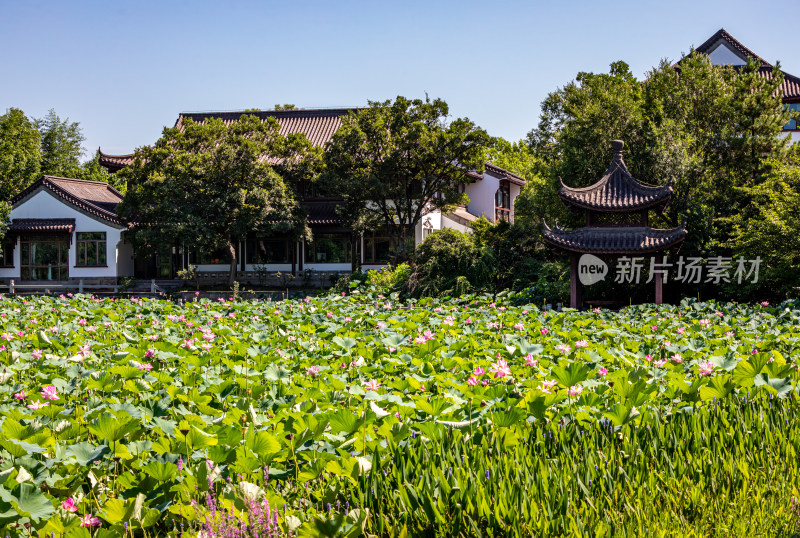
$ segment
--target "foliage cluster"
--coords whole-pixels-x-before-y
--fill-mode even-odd
[[[705,55],[692,54],[681,59],[678,69],[666,60],[648,72],[644,81],[636,80],[625,62],[613,62],[608,73],[579,73],[575,80],[550,94],[543,103],[539,126],[529,133],[528,142],[534,155],[544,162],[545,174],[535,176],[520,198],[516,217],[527,222],[556,221],[568,227],[583,226],[580,212],[569,212],[557,196],[560,178],[573,187],[589,186],[600,178],[610,159],[610,140],[619,139],[626,141],[626,163],[635,177],[651,185],[674,181],[675,198],[664,215],[651,211],[650,222],[657,227],[675,227],[686,216],[689,235],[680,252],[686,256],[735,256],[767,250],[754,248],[756,234],[767,244],[792,243],[792,228],[780,225],[762,226],[765,214],[775,215],[796,209],[796,200],[783,201],[782,192],[791,188],[791,180],[781,179],[796,174],[797,164],[791,157],[786,138],[778,136],[790,117],[781,101],[780,85],[784,76],[776,64],[771,79],[761,76],[756,62],[738,67],[713,65]],[[748,300],[757,294],[772,293],[786,298],[799,281],[787,271],[787,261],[772,259],[759,286],[753,287],[699,285],[686,289],[684,295],[722,296]]]
[[[200,525],[248,527],[247,518],[270,511],[279,532],[303,536],[343,534],[411,535],[440,528],[467,533],[474,528],[491,535],[536,531],[573,535],[635,533],[649,525],[669,529],[678,521],[693,529],[737,528],[747,520],[775,535],[790,530],[789,495],[795,495],[800,430],[796,427],[800,312],[791,303],[780,307],[687,303],[679,307],[634,307],[621,312],[545,312],[480,295],[445,301],[426,299],[405,305],[369,293],[278,303],[199,300],[183,305],[151,300],[102,300],[89,297],[6,299],[0,302],[3,372],[0,376],[0,523],[6,534],[65,534],[101,537],[125,534],[176,535]]]

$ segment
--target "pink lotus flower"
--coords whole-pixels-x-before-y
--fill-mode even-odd
[[[380,330],[381,329],[385,329],[387,326],[388,325],[384,322],[380,321],[376,323],[376,328]]]
[[[707,376],[713,373],[714,366],[711,361],[708,361],[701,363],[697,373],[701,376]]]
[[[653,360],[653,356],[649,354],[646,354],[645,356],[645,360],[649,362]]]
[[[680,335],[684,335],[685,333],[685,329],[682,327],[678,327],[678,328],[676,331],[677,334]]]
[[[329,319],[334,317],[334,316],[333,312],[329,312],[331,311],[327,312],[327,316]]]
[[[155,354],[155,350],[153,349],[148,349],[144,354],[144,358],[150,358],[154,356]]]
[[[423,336],[419,336],[415,338],[414,343],[420,345],[425,343],[426,341],[424,337]]]
[[[570,346],[566,344],[561,344],[555,347],[560,351],[565,354],[570,354],[571,350]]]
[[[78,507],[74,504],[74,501],[72,497],[71,497],[61,503],[61,507],[65,510],[69,512],[73,513],[78,511]]]
[[[547,335],[548,333],[549,332],[547,328],[543,327],[540,329],[540,333],[543,335]]]
[[[598,374],[602,376],[604,376],[608,374],[608,369],[607,369],[604,367],[600,367],[598,370]]]
[[[575,345],[574,343],[576,349],[581,348],[587,348],[589,345],[588,340],[584,339],[575,342]]]
[[[751,355],[757,354],[758,353],[758,349],[757,348],[753,348],[752,352],[751,350]]]
[[[698,322],[701,326],[706,327],[708,327],[710,324],[711,323],[709,319],[705,318],[703,319],[702,319]]]
[[[434,339],[435,337],[435,333],[433,333],[429,330],[427,330],[423,332],[423,336],[426,341],[429,340]]]
[[[490,372],[495,374],[494,378],[502,378],[511,375],[511,371],[505,359],[498,359],[497,362],[492,364],[492,369],[490,369]]]
[[[568,389],[568,393],[571,397],[572,396],[580,395],[584,389],[585,388],[581,385],[574,385]]]
[[[666,359],[661,359],[654,361],[653,364],[656,367],[663,367],[666,363],[667,362]]]
[[[316,376],[319,372],[319,367],[315,365],[307,368],[307,372],[309,375]]]
[[[532,354],[528,353],[525,357],[525,365],[531,367],[535,367],[538,363],[538,359],[535,359]]]
[[[99,518],[91,516],[91,514],[86,514],[80,518],[79,517],[81,527],[94,527],[101,526],[101,522]]]
[[[10,333],[6,332],[1,334],[0,337],[1,338],[9,342],[14,339],[14,335]]]
[[[553,380],[543,380],[540,385],[539,390],[544,393],[551,394],[551,389],[555,388],[557,391],[557,382]]]
[[[87,320],[85,318],[81,318],[78,323],[80,324],[78,325],[85,326],[87,324]]]
[[[477,385],[478,384],[478,380],[476,377],[472,376],[470,376],[467,382],[468,382],[468,385],[473,386]]]
[[[85,344],[87,345],[79,345],[79,354],[84,358],[89,356],[90,348],[90,344]]]
[[[377,391],[378,389],[381,385],[381,383],[376,381],[377,380],[373,379],[364,384],[364,389],[367,391]]]
[[[524,330],[524,325],[521,323],[515,323],[513,326],[514,329],[518,331],[520,331]]]
[[[24,391],[20,391],[20,392],[14,394],[14,399],[23,400],[21,399],[26,399],[26,394]]]
[[[455,318],[451,316],[446,316],[443,321],[443,324],[450,326],[454,326],[455,322]]]
[[[760,306],[766,307],[770,305],[769,301],[764,301],[760,303],[762,305]]]
[[[38,350],[35,350],[31,353],[32,357],[33,358],[37,360],[41,359],[43,357],[43,353],[42,350],[36,349]]]
[[[679,364],[683,362],[685,360],[684,359],[680,353],[675,353],[671,358],[672,361]]]
[[[136,368],[139,369],[147,371],[151,371],[154,367],[149,363],[139,363],[141,364],[136,364]]]
[[[735,335],[736,334],[732,331],[727,331],[726,333],[726,337],[731,338],[733,338]]]
[[[485,374],[486,373],[485,370],[478,366],[476,366],[473,371],[474,376],[479,377]]]
[[[59,398],[57,390],[53,385],[47,385],[42,387],[41,392],[42,398],[48,400],[58,400]]]
[[[46,402],[35,401],[30,404],[29,404],[25,407],[35,410],[40,409],[49,405],[47,402]]]
[[[653,325],[652,327],[651,325],[651,330],[655,332],[656,331],[658,330],[658,326],[657,325]]]

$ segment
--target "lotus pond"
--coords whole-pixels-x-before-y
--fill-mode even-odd
[[[646,535],[659,528],[666,535],[797,532],[800,517],[799,412],[800,308],[789,303],[778,306],[701,303],[631,307],[619,312],[553,312],[491,296],[400,304],[376,295],[363,294],[271,303],[198,300],[182,305],[166,301],[97,299],[89,296],[1,299],[0,304],[0,527],[7,536],[469,536]]]

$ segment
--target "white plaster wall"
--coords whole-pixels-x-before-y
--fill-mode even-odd
[[[472,228],[468,226],[463,225],[456,221],[452,220],[446,216],[442,216],[442,229],[448,228],[458,230],[456,231],[463,232],[472,233]]]
[[[470,184],[466,185],[466,193],[470,200],[466,210],[472,214],[479,217],[484,215],[489,221],[494,222],[495,195],[499,187],[500,180],[488,174],[484,174],[482,179]]]
[[[438,211],[433,211],[424,215],[420,221],[416,226],[414,231],[415,247],[420,245],[423,240],[423,228],[426,227],[431,228],[434,230],[438,230],[442,228],[442,217],[441,212],[437,210]],[[426,222],[430,224],[430,226],[426,226]]]
[[[122,241],[117,244],[116,253],[117,251],[117,276],[134,276],[134,253],[132,244]]]
[[[75,232],[106,232],[106,251],[107,267],[75,268],[76,250],[77,251],[74,232],[68,256],[69,272],[69,278],[116,277],[120,259],[117,253],[117,248],[120,242],[123,228],[114,226],[107,222],[93,218],[65,203],[47,190],[41,190],[23,203],[12,209],[10,218],[34,219],[39,218],[70,218],[75,219]],[[14,253],[14,268],[0,269],[0,277],[11,278],[20,278],[20,250],[18,241]],[[132,273],[132,259],[130,268]]]
[[[515,208],[515,199],[520,195],[522,187],[512,183],[510,186],[510,198],[511,202],[510,221],[512,223],[514,222]]]

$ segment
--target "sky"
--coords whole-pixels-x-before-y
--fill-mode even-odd
[[[233,0],[90,2],[0,0],[0,109],[20,108],[31,118],[43,117],[51,107],[63,119],[79,122],[84,134],[87,159],[100,145],[105,153],[122,154],[156,141],[165,126],[173,126],[180,112],[267,109],[288,102],[302,108],[353,107],[402,95],[411,98],[440,97],[448,103],[452,117],[468,117],[493,135],[516,141],[537,125],[541,101],[552,91],[574,79],[578,72],[607,72],[610,62],[624,60],[638,78],[664,58],[675,60],[723,27],[758,55],[773,63],[780,59],[783,70],[800,76],[800,54],[795,23],[800,1],[771,0],[768,8],[749,1],[526,1],[389,1],[312,0],[241,2]]]

